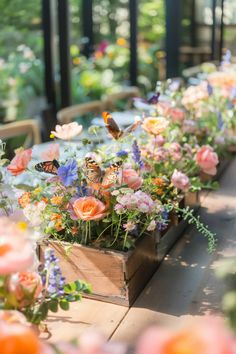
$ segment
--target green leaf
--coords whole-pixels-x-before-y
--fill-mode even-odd
[[[58,300],[56,299],[51,300],[49,303],[48,301],[48,306],[50,311],[56,313],[58,310]]]
[[[65,311],[68,311],[69,309],[69,302],[65,299],[64,299],[60,301],[59,304],[61,309]]]

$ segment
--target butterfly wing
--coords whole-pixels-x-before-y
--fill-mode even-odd
[[[47,161],[41,162],[35,165],[35,169],[39,172],[43,172],[55,175],[57,175],[58,168],[60,167],[60,166],[57,160],[52,160],[54,161]]]
[[[159,102],[160,92],[157,92],[157,93],[153,95],[148,99],[148,103],[151,104],[157,104]]]
[[[118,177],[119,173],[120,170],[122,165],[122,161],[118,161],[111,165],[107,168],[103,177],[102,184],[103,187],[107,188],[111,185],[117,182]]]
[[[86,179],[88,183],[98,183],[101,181],[102,173],[101,169],[97,163],[96,161],[89,157],[87,157],[86,159],[85,157],[86,172],[85,170]]]
[[[123,134],[123,132],[119,127],[115,121],[112,117],[110,113],[106,112],[104,112],[102,113],[104,121],[106,125],[106,127],[108,131],[115,140],[118,140]]]
[[[129,134],[137,129],[140,124],[141,126],[142,121],[141,120],[137,120],[137,121],[125,129],[123,133],[123,136],[125,136]]]

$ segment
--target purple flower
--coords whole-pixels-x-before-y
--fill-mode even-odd
[[[61,269],[60,268],[58,264],[59,262],[58,258],[55,255],[53,250],[51,249],[47,249],[45,250],[44,259],[45,257],[44,267],[42,271],[41,272],[41,276],[43,284],[45,285],[47,279],[47,290],[50,296],[51,295],[57,294],[60,298],[64,293],[65,279],[62,275]]]
[[[67,187],[73,184],[74,181],[78,179],[78,174],[77,172],[78,168],[76,160],[73,160],[73,159],[69,161],[67,165],[63,166],[60,166],[58,169],[58,175],[60,179],[61,182]]]
[[[224,127],[224,122],[222,117],[222,113],[219,111],[215,114],[217,114],[218,128],[220,130],[222,130]]]
[[[213,89],[212,84],[211,86],[208,82],[207,84],[207,88],[208,94],[210,97],[213,93]]]
[[[142,160],[141,157],[141,152],[139,148],[138,144],[136,140],[135,139],[132,145],[132,155],[133,159],[135,162],[136,163],[141,167],[139,168],[143,168],[144,165]]]

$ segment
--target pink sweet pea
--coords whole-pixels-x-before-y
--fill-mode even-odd
[[[215,175],[217,171],[216,167],[219,162],[218,156],[214,151],[212,147],[206,145],[204,146],[203,146],[198,150],[195,158],[196,160],[196,162],[202,170],[204,172],[209,175],[215,176],[213,175]]]
[[[135,170],[131,169],[124,169],[122,175],[123,179],[123,183],[127,184],[130,189],[136,190],[140,188],[142,184],[142,179]]]
[[[22,174],[20,173],[24,172],[28,165],[32,157],[32,149],[28,149],[26,150],[17,152],[15,157],[12,159],[11,163],[10,163],[7,168],[9,172],[10,171],[12,175],[16,176]]]
[[[56,144],[50,144],[50,145],[47,150],[43,151],[41,155],[41,158],[46,161],[49,161],[58,160],[60,155],[59,148],[59,144],[55,143]]]
[[[190,186],[190,182],[188,176],[187,176],[183,173],[179,171],[175,170],[171,178],[171,181],[174,186],[179,189],[183,191],[187,191],[188,190]]]

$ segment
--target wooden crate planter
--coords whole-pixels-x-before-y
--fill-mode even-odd
[[[172,214],[170,220],[171,221],[169,227],[163,232],[155,232],[156,246],[156,253],[158,262],[161,262],[169,251],[174,245],[181,236],[188,225],[188,222],[184,220],[180,217],[175,214]],[[188,206],[196,212],[200,206],[200,200],[198,192],[187,192],[183,200],[181,202],[179,206],[184,207]]]
[[[41,262],[43,257],[42,249],[46,247],[53,248],[60,261],[60,265],[64,275],[68,282],[80,279],[84,280],[92,285],[92,295],[86,294],[83,296],[126,306],[131,306],[158,267],[158,263],[156,253],[156,244],[153,236],[147,235],[137,240],[135,249],[128,252],[123,252],[92,248],[74,243],[67,254],[64,247],[70,245],[67,243],[59,243],[55,241],[49,241],[45,244],[39,246],[39,251]]]

